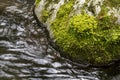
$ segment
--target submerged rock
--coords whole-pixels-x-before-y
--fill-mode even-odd
[[[87,63],[96,66],[100,66],[107,65],[115,60],[115,61],[120,59],[120,12],[120,1],[118,0],[110,0],[112,1],[104,0],[36,0],[35,13],[40,22],[41,22],[48,27],[45,28],[47,28],[50,34],[50,38],[53,39],[54,43],[58,46],[61,52],[61,56],[63,56],[75,62],[80,63]]]

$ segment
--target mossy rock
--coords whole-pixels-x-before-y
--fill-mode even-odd
[[[115,60],[120,60],[120,25],[116,23],[117,19],[116,17],[112,15],[108,15],[106,11],[107,11],[107,8],[102,7],[102,8],[101,12],[97,15],[91,15],[84,11],[81,12],[76,14],[76,12],[73,7],[76,1],[77,0],[70,0],[68,1],[67,1],[61,6],[56,15],[56,18],[50,22],[49,14],[50,16],[49,11],[41,11],[41,13],[46,13],[41,15],[42,22],[46,22],[49,23],[49,32],[52,34],[51,38],[53,38],[55,42],[55,43],[59,48],[61,56],[63,56],[68,59],[69,59],[74,62],[81,63],[86,63],[90,64],[94,66],[102,66],[107,65]]]
[[[80,15],[76,15],[72,17],[71,17],[69,21],[65,18],[62,20],[63,22],[57,19],[51,24],[51,31],[53,32],[54,38],[56,42],[56,43],[64,53],[62,53],[60,54],[67,58],[68,58],[73,61],[78,62],[78,63],[85,62],[89,63],[93,65],[106,65],[112,61],[112,60],[116,59],[120,59],[120,26],[116,25],[111,26],[111,22],[107,22],[109,21],[103,23],[99,21],[94,17],[87,14],[78,14]],[[105,16],[108,18],[111,16]],[[110,27],[112,28],[110,30],[109,26]],[[106,19],[105,17],[104,21]],[[104,29],[103,27],[104,25]]]
[[[36,6],[38,6],[38,5],[41,0],[36,0],[35,3]]]

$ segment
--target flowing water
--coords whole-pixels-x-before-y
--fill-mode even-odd
[[[34,0],[0,0],[0,80],[64,80],[113,80],[120,80],[120,66],[119,62],[118,64],[108,68],[86,68],[73,64],[67,60],[61,57],[60,58],[59,52],[58,52],[48,44],[47,37],[44,29],[43,29],[39,26],[37,24],[34,18],[31,10],[33,6],[32,5],[34,4]]]

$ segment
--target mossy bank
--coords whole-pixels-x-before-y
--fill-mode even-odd
[[[49,30],[50,34],[50,36],[53,40],[58,47],[59,45],[60,50],[62,51],[61,56],[63,56],[75,62],[80,63],[88,63],[92,65],[103,66],[101,65],[106,65],[110,63],[115,60],[119,60],[120,58],[120,1],[118,0],[113,1],[113,0],[110,1],[106,0],[49,0],[51,1],[45,0],[36,0],[36,5],[35,12],[38,18],[43,24],[47,26],[46,28]]]

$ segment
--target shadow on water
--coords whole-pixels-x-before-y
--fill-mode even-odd
[[[101,68],[82,68],[73,64],[67,60],[59,56],[59,52],[58,52],[48,44],[48,42],[46,34],[43,29],[38,26],[33,16],[31,9],[33,4],[34,4],[34,0],[0,0],[0,80],[39,80],[43,79],[48,80],[63,80],[61,79],[70,80],[120,80],[120,64],[107,68],[99,69]]]

